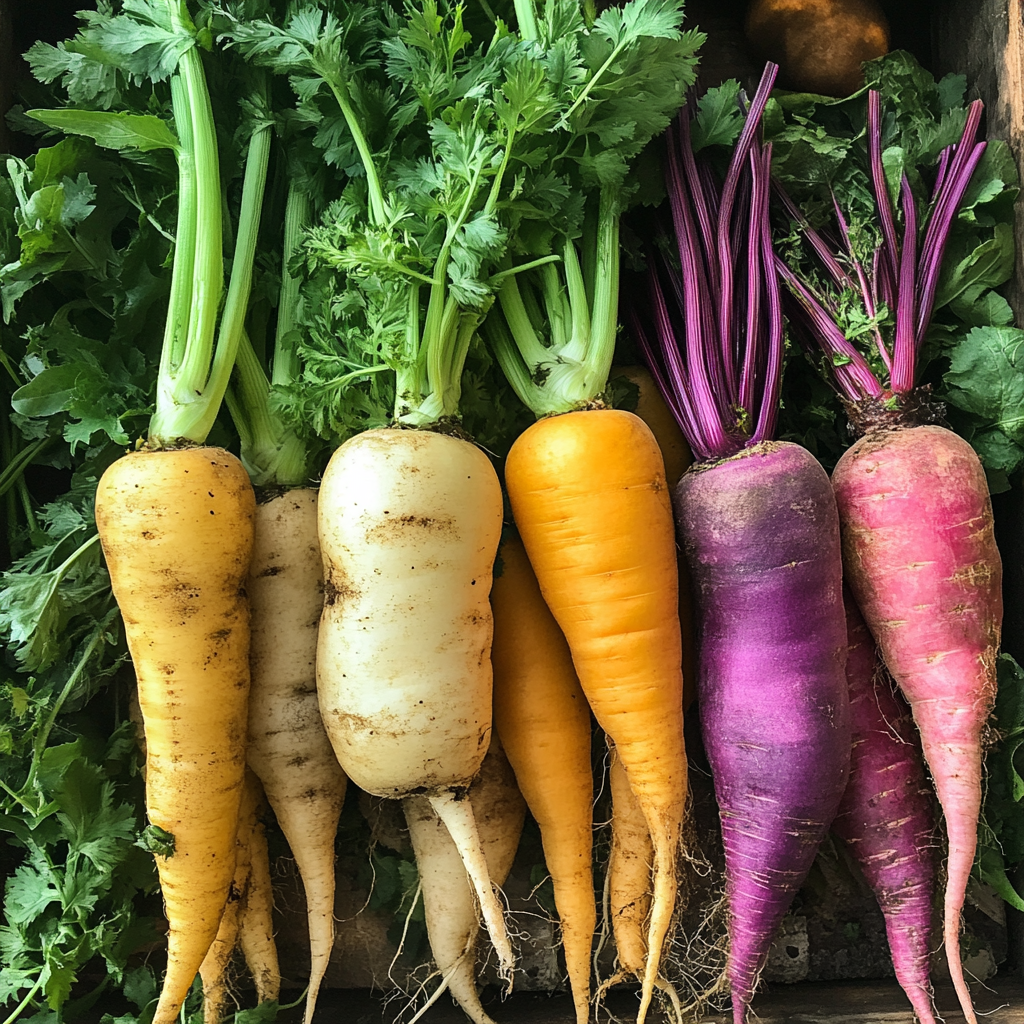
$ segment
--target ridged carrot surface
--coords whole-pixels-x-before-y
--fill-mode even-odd
[[[655,852],[653,897],[640,1018],[646,1015],[658,974],[662,950],[672,917],[677,889],[676,863],[687,788],[687,766],[683,738],[681,647],[675,536],[663,461],[651,431],[633,414],[615,409],[573,412],[540,420],[521,435],[507,457],[506,482],[515,519],[546,601],[568,641],[580,682],[597,720],[615,744],[648,824]]]
[[[545,603],[521,541],[513,535],[505,539],[499,551],[502,571],[494,580],[491,597],[494,614],[492,661],[494,672],[494,727],[515,773],[517,783],[541,831],[545,863],[552,879],[566,962],[578,1024],[585,1024],[590,1014],[590,956],[596,921],[592,866],[593,828],[593,782],[591,764],[591,720],[588,704],[579,683],[566,640]]]
[[[113,463],[100,480],[96,498],[96,519],[115,597],[121,610],[136,675],[147,744],[147,809],[150,822],[175,836],[174,855],[156,858],[169,928],[167,973],[153,1024],[172,1024],[218,929],[234,871],[234,848],[245,766],[246,707],[249,685],[249,615],[244,585],[252,552],[254,498],[248,475],[237,458],[218,448],[198,448],[132,453]]]

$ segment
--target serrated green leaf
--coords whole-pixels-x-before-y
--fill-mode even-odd
[[[33,865],[23,864],[6,880],[4,909],[8,922],[17,925],[22,925],[34,920],[52,903],[59,903],[61,894],[50,878]]]
[[[943,377],[949,388],[947,399],[955,405],[994,424],[1009,438],[1018,443],[1024,443],[1024,331],[1008,327],[981,327],[972,329],[950,352],[950,369]]]
[[[117,112],[66,109],[44,110],[36,109],[25,112],[30,116],[52,128],[72,134],[89,137],[102,147],[120,151],[131,150],[146,152],[161,149],[179,150],[179,141],[163,119],[154,115],[140,115]]]
[[[691,130],[691,148],[695,154],[705,147],[714,145],[731,146],[736,141],[743,126],[743,116],[739,106],[740,83],[736,80],[726,80],[721,86],[708,89],[698,102],[696,118]]]

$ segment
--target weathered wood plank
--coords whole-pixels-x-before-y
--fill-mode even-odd
[[[988,135],[1007,140],[1016,158],[1019,170],[1024,171],[1024,0],[939,0],[933,18],[933,47],[937,73],[958,72],[967,76],[970,93],[981,98],[986,106]],[[1020,322],[1024,322],[1024,260],[1018,259],[1013,284],[1006,294]],[[1018,238],[1024,238],[1024,203],[1018,203],[1016,210],[1016,230]]]
[[[849,982],[842,983],[777,986],[754,1001],[757,1024],[913,1024],[913,1015],[903,995],[894,982]],[[573,1019],[571,999],[567,996],[548,997],[531,994],[516,994],[503,1002],[493,990],[484,993],[485,1007],[497,1024],[565,1024]],[[342,993],[335,991],[321,995],[316,1021],[354,1020],[366,1024],[391,1024],[402,1007],[397,1001],[385,1007],[379,999],[365,992]],[[975,987],[976,1005],[988,1024],[1024,1024],[1024,983],[1000,979],[989,992]],[[421,1018],[425,1024],[465,1024],[467,1017],[445,997]],[[637,1000],[633,993],[619,993],[610,998],[607,1009],[615,1020],[628,1021],[636,1017]],[[952,988],[939,990],[937,1002],[940,1013],[948,1020],[961,1019]],[[701,1018],[707,1024],[728,1024],[732,1016],[716,1014]],[[292,1024],[302,1018],[292,1012],[280,1014],[279,1024]],[[666,1017],[652,1014],[652,1024],[665,1024]]]

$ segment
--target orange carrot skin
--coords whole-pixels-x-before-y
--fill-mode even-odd
[[[234,872],[234,844],[245,769],[245,741],[249,679],[249,616],[244,586],[252,553],[255,500],[249,478],[240,461],[223,449],[201,448],[130,453],[107,468],[96,494],[96,521],[136,673],[147,744],[147,806],[150,822],[175,835],[175,854],[156,858],[169,927],[168,966],[154,1024],[172,1024],[216,933]]]
[[[684,436],[657,387],[648,369],[642,366],[613,367],[610,377],[623,376],[632,381],[640,391],[635,413],[651,429],[663,457],[667,482],[671,493],[693,461],[692,454]],[[692,587],[686,560],[681,557],[678,561],[679,581],[679,613],[682,637],[684,686],[683,697],[684,712],[689,710],[697,695],[697,652]]]
[[[996,658],[1002,622],[1001,561],[994,539],[992,511],[985,474],[969,443],[942,427],[928,425],[868,434],[843,455],[832,476],[842,521],[844,564],[848,582],[886,664],[911,705],[945,819],[949,841],[944,934],[951,972],[968,1020],[973,1017],[959,959],[959,918],[975,853],[981,800],[982,732],[996,697]]]
[[[521,541],[513,535],[504,540],[499,551],[503,571],[494,580],[491,596],[494,618],[492,661],[494,672],[494,726],[528,806],[540,829],[546,865],[552,878],[570,984],[580,1024],[589,1019],[590,955],[596,920],[592,867],[593,823],[593,793],[590,710],[578,680],[566,640],[545,603]]]
[[[648,942],[649,954],[639,1017],[648,1007],[676,897],[676,864],[687,786],[687,766],[683,738],[681,647],[675,536],[663,461],[652,433],[637,416],[617,409],[572,412],[537,421],[516,440],[506,462],[506,483],[515,519],[545,599],[568,642],[583,690],[600,725],[613,740],[649,826],[655,850],[654,896]]]

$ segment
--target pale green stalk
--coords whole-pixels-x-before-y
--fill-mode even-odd
[[[287,384],[296,379],[300,371],[300,364],[293,332],[296,328],[300,280],[293,276],[289,269],[290,262],[298,248],[303,232],[310,221],[311,213],[309,195],[293,183],[289,187],[285,208],[281,280],[281,286],[279,296],[272,377],[272,382],[277,385]]]

